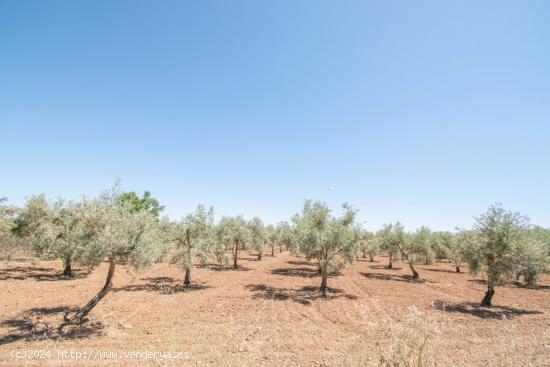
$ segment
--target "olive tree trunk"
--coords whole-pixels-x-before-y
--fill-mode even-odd
[[[328,274],[326,269],[325,268],[322,272],[322,279],[321,283],[320,290],[323,296],[326,297],[327,295],[327,282]]]
[[[417,280],[420,278],[418,273],[415,269],[413,265],[413,258],[411,257],[398,245],[398,249],[399,249],[403,257],[407,261],[413,275],[413,280]]]
[[[419,279],[419,275],[417,271],[415,269],[412,263],[412,260],[409,260],[408,263],[412,273],[413,273],[413,280],[417,280]]]
[[[237,269],[238,265],[237,262],[238,252],[238,248],[239,242],[240,241],[236,240],[234,245],[233,256],[233,268],[236,269]]]
[[[183,285],[184,283],[184,287],[185,287],[191,284],[191,268],[190,266],[186,266],[185,271],[185,275]]]
[[[66,276],[71,276],[72,274],[72,263],[71,258],[67,258],[69,259],[64,260],[64,266],[63,275]]]
[[[114,273],[116,264],[116,260],[114,256],[109,256],[109,267],[105,283],[102,289],[83,307],[76,312],[74,318],[78,323],[82,323],[84,319],[87,315],[106,295],[112,287],[112,280]]]
[[[487,307],[491,307],[492,305],[492,298],[495,292],[492,282],[488,281],[488,289],[482,301],[481,302],[481,306]]]

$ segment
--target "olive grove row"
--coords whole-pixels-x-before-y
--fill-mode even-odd
[[[77,264],[90,270],[106,260],[109,265],[104,285],[94,298],[72,316],[72,321],[81,322],[90,311],[111,290],[116,264],[127,263],[136,268],[143,268],[165,259],[182,267],[184,287],[192,283],[192,268],[199,261],[207,266],[214,261],[238,268],[239,253],[244,250],[257,254],[259,261],[267,248],[273,256],[284,248],[309,260],[316,260],[321,279],[320,290],[325,296],[328,291],[327,282],[330,275],[339,273],[346,263],[352,262],[359,256],[372,258],[382,252],[388,255],[388,267],[392,268],[394,260],[400,259],[409,266],[412,279],[419,280],[421,276],[415,266],[445,259],[453,262],[459,273],[463,264],[468,264],[470,273],[484,275],[487,281],[487,290],[481,304],[489,307],[497,285],[510,281],[523,281],[529,286],[535,286],[541,274],[550,270],[550,230],[530,225],[526,217],[503,209],[498,203],[476,218],[474,228],[448,232],[433,232],[426,227],[408,233],[400,223],[385,224],[377,233],[368,232],[356,219],[357,210],[344,203],[340,216],[335,216],[324,202],[306,200],[301,211],[293,216],[289,221],[267,226],[259,217],[247,220],[241,216],[225,216],[216,222],[213,209],[199,205],[196,210],[178,221],[158,217],[163,207],[147,192],[142,199],[133,193],[121,193],[116,187],[94,199],[48,201],[44,196],[30,197],[22,208],[11,207],[0,201],[0,249],[5,256],[19,244],[29,244],[38,256],[45,259],[58,259],[63,262],[63,275],[71,277],[73,264]]]

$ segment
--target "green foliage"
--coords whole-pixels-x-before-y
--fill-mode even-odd
[[[248,222],[250,233],[250,248],[254,249],[258,254],[258,259],[261,260],[262,255],[265,248],[268,242],[268,231],[260,218],[256,217]]]
[[[517,253],[519,268],[517,276],[523,276],[528,287],[532,287],[536,286],[541,274],[546,273],[550,271],[550,238],[548,230],[546,230],[540,227],[534,227],[534,228],[524,233],[522,240],[518,243]]]
[[[52,212],[51,214],[50,205],[43,194],[39,196],[33,196],[28,199],[24,207],[20,210],[19,214],[15,220],[13,231],[17,236],[31,242],[33,247],[40,256],[47,251],[52,235],[49,231],[49,226],[48,224],[51,220]]]
[[[522,252],[520,246],[525,232],[529,226],[527,217],[506,210],[499,204],[495,204],[490,207],[487,212],[476,218],[474,229],[478,234],[474,246],[468,252],[468,260],[471,272],[476,273],[483,272],[487,279],[488,289],[486,295],[481,305],[490,306],[495,285],[499,284],[515,275],[519,265],[520,256],[517,256]]]
[[[380,252],[380,247],[379,242],[378,242],[376,237],[372,237],[367,240],[367,253],[371,259],[372,261]]]
[[[405,233],[404,228],[401,223],[397,222],[394,224],[390,223],[388,224],[384,224],[381,230],[378,231],[376,235],[379,241],[380,248],[388,253],[389,259],[389,263],[388,267],[391,268],[392,266],[392,260],[398,256],[400,251],[399,247],[405,240]]]
[[[90,239],[86,246],[82,246],[76,257],[77,261],[89,267],[94,267],[98,265],[106,258],[115,258],[121,261],[128,261],[130,265],[137,269],[148,267],[158,260],[163,253],[163,244],[159,244],[162,238],[157,218],[145,210],[136,211],[135,208],[120,200],[113,199],[99,199],[94,201],[90,207],[89,216],[90,225],[95,229],[95,233]]]
[[[504,277],[511,276],[515,273],[517,262],[518,247],[522,240],[524,231],[528,228],[528,221],[526,217],[522,216],[518,213],[507,211],[499,204],[495,204],[489,208],[487,212],[476,218],[476,223],[474,228],[477,232],[477,248],[469,251],[469,260],[472,273],[477,273],[484,271],[489,281],[494,283],[498,282]]]
[[[8,259],[14,251],[17,244],[17,239],[15,235],[14,236],[15,221],[17,213],[17,209],[11,206],[5,205],[6,199],[4,198],[0,198],[0,258],[4,259]]]
[[[424,226],[416,230],[416,232],[408,236],[406,241],[404,241],[402,249],[407,255],[410,261],[414,262],[419,262],[427,258],[433,257],[433,238],[432,233],[429,228]]]
[[[271,249],[271,255],[274,256],[275,252],[275,247],[278,243],[279,245],[278,238],[278,234],[275,226],[274,226],[270,224],[265,227],[266,231],[267,244]]]
[[[79,262],[78,254],[95,238],[97,228],[92,225],[94,203],[84,199],[80,202],[70,201],[59,199],[51,203],[47,202],[44,196],[37,196],[29,199],[18,217],[15,232],[32,239],[35,243],[35,247],[41,256],[49,258],[56,258],[62,260],[65,268],[64,275],[71,275],[71,265],[75,262]]]
[[[306,200],[301,214],[297,214],[293,217],[293,221],[296,227],[297,240],[300,244],[299,251],[308,259],[317,259],[323,277],[321,287],[321,292],[326,293],[326,282],[328,274],[339,270],[344,265],[346,261],[350,262],[354,260],[359,249],[361,237],[361,231],[354,222],[356,214],[356,210],[352,209],[348,204],[343,204],[343,215],[337,218],[330,215],[330,211],[325,203]]]
[[[150,191],[145,191],[141,199],[134,191],[130,192],[123,193],[118,196],[119,203],[125,203],[129,204],[132,209],[136,212],[144,210],[150,213],[155,217],[158,218],[161,212],[164,210],[164,206],[161,206],[159,202],[156,198],[153,198]]]
[[[236,268],[239,251],[247,249],[250,242],[251,235],[249,226],[245,219],[241,216],[231,217],[223,216],[217,228],[218,245],[215,252],[219,261],[227,262],[229,252],[233,256],[233,267]]]
[[[450,255],[450,250],[452,246],[453,239],[453,235],[449,232],[443,231],[432,232],[431,245],[431,250],[427,258],[427,262],[432,263],[436,259],[440,260],[444,258],[448,258]]]
[[[448,244],[448,254],[449,258],[453,261],[456,268],[457,272],[460,272],[460,267],[462,263],[468,259],[471,259],[471,263],[477,261],[477,256],[475,256],[477,247],[477,233],[474,231],[461,229],[453,236]],[[479,268],[479,264],[477,264],[475,268]]]
[[[193,267],[193,261],[196,257],[200,258],[203,263],[210,261],[212,250],[216,242],[214,226],[214,210],[211,206],[208,212],[203,204],[199,205],[194,213],[187,215],[181,222],[172,223],[171,228],[171,242],[173,245],[173,251],[171,259],[172,263],[180,265],[186,273],[188,278]]]
[[[287,249],[292,251],[296,242],[295,239],[295,233],[293,229],[288,222],[283,221],[283,222],[278,223],[275,229],[276,239],[277,243],[281,246],[281,251],[283,246]]]
[[[364,257],[368,254],[372,262],[375,255],[376,257],[380,252],[380,242],[379,238],[372,233],[367,231],[363,231],[361,237],[360,249],[363,253]]]

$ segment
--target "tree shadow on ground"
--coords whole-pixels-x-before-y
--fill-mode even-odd
[[[361,272],[360,274],[368,278],[372,279],[392,281],[396,281],[414,283],[423,283],[425,282],[434,283],[433,281],[429,281],[425,279],[421,278],[416,280],[413,279],[411,275],[401,275],[387,274],[373,273]]]
[[[503,282],[498,284],[497,285],[497,286],[502,287],[509,287],[514,286],[519,288],[537,290],[545,290],[550,289],[550,285],[546,285],[538,284],[534,286],[530,286],[523,283],[517,282]],[[468,282],[470,282],[482,285],[487,285],[487,281],[484,279],[469,279]]]
[[[20,280],[33,279],[39,281],[50,281],[73,280],[86,277],[89,273],[83,270],[73,270],[73,274],[70,276],[65,276],[58,270],[54,268],[37,267],[29,266],[16,266],[0,270],[0,280]]]
[[[392,271],[396,270],[400,270],[403,268],[399,267],[394,267],[390,268],[389,269],[387,265],[372,265],[374,266],[370,266],[370,268],[375,269],[382,269]]]
[[[433,272],[441,272],[445,273],[460,274],[465,274],[465,273],[461,271],[462,272],[456,272],[456,270],[441,269],[425,268],[421,269],[423,270]]]
[[[357,258],[356,261],[359,262],[363,262],[368,263],[375,264],[380,262],[380,260],[376,260],[372,261],[368,258],[364,258],[360,257],[362,258]]]
[[[469,279],[468,282],[469,282],[485,285],[487,284],[486,280],[482,279]]]
[[[93,335],[100,335],[104,326],[100,322],[90,323],[83,325],[73,324],[69,325],[62,318],[67,312],[74,312],[78,309],[74,307],[59,306],[57,307],[33,308],[25,311],[17,317],[2,321],[0,325],[12,329],[8,334],[0,335],[0,345],[7,344],[21,340],[29,341],[52,340],[66,340],[87,338]]]
[[[306,286],[299,289],[281,288],[272,287],[264,284],[248,284],[245,288],[256,293],[253,297],[257,299],[259,298],[280,301],[290,300],[305,305],[311,305],[316,300],[330,300],[340,298],[353,299],[357,299],[358,297],[354,295],[345,293],[343,290],[335,288],[328,288],[328,294],[325,298],[321,293],[319,287],[311,286]]]
[[[193,283],[184,287],[182,280],[177,280],[171,277],[150,277],[148,278],[142,278],[148,283],[142,284],[134,284],[116,288],[112,288],[112,292],[137,292],[139,291],[156,292],[163,294],[171,294],[179,292],[190,292],[209,288],[211,287],[203,283]]]
[[[537,284],[533,286],[528,285],[524,283],[515,282],[514,285],[515,285],[519,288],[537,290],[545,290],[550,289],[550,285]]]
[[[296,268],[288,267],[290,268],[280,268],[271,270],[271,273],[275,275],[291,276],[296,277],[311,278],[320,276],[318,270],[311,268],[304,267]]]
[[[495,319],[502,320],[511,319],[523,315],[542,314],[542,312],[534,310],[517,309],[517,308],[502,306],[482,307],[477,303],[467,302],[455,304],[448,304],[443,301],[438,300],[433,302],[433,308],[436,310],[446,312],[459,313],[472,315],[484,319]]]
[[[303,266],[304,265],[314,266],[316,263],[312,261],[300,260],[291,260],[286,262],[289,263],[287,264]]]
[[[240,265],[238,265],[237,269],[234,269],[232,265],[220,264],[201,264],[193,266],[197,268],[206,269],[212,271],[251,271],[252,269],[248,267]]]
[[[238,261],[260,261],[262,260],[258,260],[258,259],[257,255],[251,255],[245,256],[243,255],[238,257]],[[265,253],[264,255],[261,256],[265,256]]]

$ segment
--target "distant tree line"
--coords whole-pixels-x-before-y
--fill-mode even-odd
[[[111,289],[117,264],[125,263],[135,268],[144,268],[166,259],[181,268],[184,288],[193,283],[193,268],[199,262],[208,267],[214,261],[224,266],[231,264],[233,269],[239,268],[239,254],[243,251],[253,252],[260,261],[267,249],[272,257],[285,249],[316,263],[321,277],[320,291],[324,296],[331,292],[328,286],[329,277],[340,273],[347,263],[353,262],[359,257],[367,258],[371,261],[382,252],[388,255],[388,269],[397,260],[405,262],[410,269],[413,281],[422,279],[416,265],[445,260],[452,262],[458,273],[466,263],[471,274],[482,274],[487,281],[487,290],[481,302],[482,306],[491,306],[496,287],[506,282],[518,282],[522,279],[527,286],[535,287],[541,274],[550,271],[550,230],[537,226],[531,226],[527,217],[506,210],[498,203],[476,218],[472,229],[458,229],[454,232],[435,232],[424,226],[413,232],[407,232],[399,222],[386,224],[376,233],[369,232],[356,220],[357,209],[343,203],[341,215],[335,217],[326,204],[318,201],[306,200],[301,211],[293,216],[290,221],[268,226],[258,217],[247,220],[241,216],[223,217],[216,223],[214,209],[199,204],[195,211],[175,222],[160,216],[164,208],[148,191],[140,198],[135,192],[123,192],[116,186],[93,199],[83,198],[77,201],[58,199],[50,202],[44,195],[30,197],[22,208],[9,206],[4,199],[0,200],[0,254],[6,260],[17,247],[26,246],[42,259],[59,259],[63,265],[63,276],[71,277],[75,264],[89,271],[105,261],[109,262],[104,285],[91,300],[72,315],[70,321],[81,322]]]

